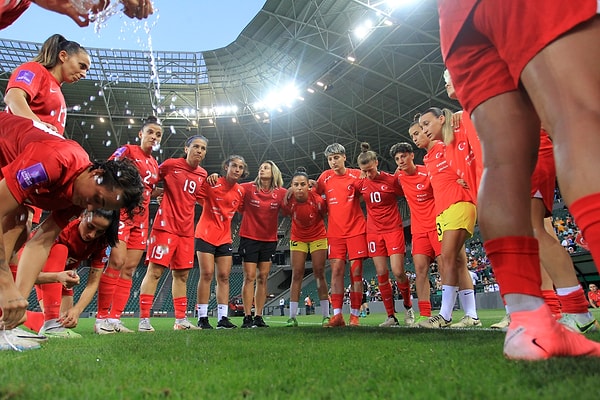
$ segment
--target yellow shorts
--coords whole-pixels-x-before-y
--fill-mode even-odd
[[[436,227],[439,241],[442,241],[444,231],[464,229],[469,233],[469,238],[473,235],[476,218],[476,207],[473,203],[467,202],[459,202],[452,205],[436,217]]]
[[[323,238],[310,242],[290,241],[290,251],[300,251],[306,253],[311,253],[318,250],[328,250],[328,245],[327,238]]]

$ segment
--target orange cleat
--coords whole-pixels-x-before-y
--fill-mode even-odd
[[[600,357],[600,343],[588,339],[579,333],[574,332],[557,322],[546,305],[542,305],[538,310],[517,312],[510,314],[511,321],[504,341],[504,354],[506,358],[516,360],[526,360],[531,361],[542,360],[554,357],[579,357],[583,356]]]
[[[350,316],[349,325],[355,327],[360,326],[359,316],[353,315],[351,314]]]
[[[339,313],[330,318],[329,322],[327,326],[328,327],[342,327],[346,326],[342,313]]]

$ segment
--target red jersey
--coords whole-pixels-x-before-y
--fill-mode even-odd
[[[55,126],[60,134],[64,134],[67,112],[66,103],[62,92],[60,83],[57,80],[44,66],[37,62],[26,62],[15,69],[9,80],[6,91],[12,88],[19,88],[26,92],[29,98],[28,104],[33,113],[40,118],[40,120]],[[6,111],[11,112],[8,106]]]
[[[438,0],[438,12],[440,23],[440,32],[444,32],[446,34],[440,36],[440,42],[442,54],[445,61],[450,51],[452,46],[470,13],[479,0]]]
[[[243,215],[239,235],[246,238],[259,241],[272,242],[277,241],[278,215],[284,199],[287,194],[287,190],[283,188],[277,188],[271,191],[266,192],[257,188],[255,182],[247,182],[241,184],[245,192],[244,198],[241,210]]]
[[[588,293],[588,298],[594,302],[597,306],[600,306],[600,291],[593,292],[591,291],[589,292]]]
[[[13,23],[17,19],[29,8],[30,4],[30,0],[3,0],[0,4],[0,29],[4,29]]]
[[[77,268],[80,262],[89,259],[91,260],[91,268],[95,268],[100,269],[104,268],[109,257],[107,252],[108,246],[106,245],[105,238],[102,236],[90,242],[84,242],[78,230],[81,219],[79,218],[70,222],[60,233],[55,243],[65,245],[68,249],[68,257],[65,269],[73,269]]]
[[[429,232],[436,229],[436,218],[435,201],[430,179],[425,166],[421,165],[416,165],[416,174],[409,175],[402,171],[397,172],[396,175],[402,187],[410,209],[411,217],[411,230],[412,234]]]
[[[445,157],[445,151],[446,147],[444,143],[440,141],[435,141],[434,145],[424,157],[424,162],[428,172],[434,192],[436,215],[440,214],[454,204],[460,202],[473,202],[471,192],[460,185],[457,181],[459,177],[456,172],[449,164]]]
[[[360,176],[361,170],[347,168],[345,174],[341,175],[337,175],[334,170],[326,170],[318,177],[318,190],[320,194],[324,193],[328,211],[327,238],[347,238],[357,236],[366,233],[365,224],[365,218],[359,203],[360,199],[355,190],[354,183]]]
[[[153,223],[153,229],[169,232],[184,237],[194,237],[194,209],[200,189],[207,177],[207,173],[205,169],[201,167],[193,168],[188,164],[185,158],[175,158],[165,160],[159,167],[159,179],[164,182],[164,193]]]
[[[150,154],[145,153],[139,145],[124,145],[116,150],[109,159],[122,159],[126,158],[132,161],[137,168],[143,181],[144,189],[142,196],[142,212],[134,215],[133,220],[134,225],[139,226],[148,225],[148,211],[151,195],[159,179],[158,170],[158,164],[155,158]],[[127,212],[122,209],[120,218],[122,222],[129,219]]]
[[[458,176],[468,183],[473,200],[477,199],[477,191],[483,167],[481,161],[477,162],[475,157],[475,153],[471,144],[471,136],[478,137],[474,131],[469,133],[468,129],[474,129],[474,128],[468,117],[468,113],[463,112],[463,121],[458,128],[454,128],[454,139],[452,143],[446,144],[446,158],[451,168],[455,170]],[[478,138],[476,144],[479,145]]]
[[[361,194],[366,205],[367,215],[367,233],[383,233],[395,231],[402,229],[402,219],[398,207],[397,198],[404,195],[401,187],[397,179],[392,175],[386,172],[381,171],[373,180],[367,178],[356,180],[354,184],[358,192]]]
[[[60,226],[65,226],[71,217],[79,215],[82,209],[71,203],[75,179],[91,165],[88,154],[77,142],[66,139],[49,130],[46,126],[26,118],[5,113],[0,113],[0,165],[1,169],[0,178],[5,180],[9,190],[19,204],[30,204],[45,210],[65,210],[58,214],[53,212],[54,218]]]
[[[308,243],[317,240],[326,238],[326,233],[324,219],[327,209],[325,201],[321,196],[311,189],[308,193],[308,199],[304,202],[298,202],[294,196],[289,199],[287,205],[282,205],[282,211],[291,216],[292,222],[291,233],[290,240]]]
[[[215,185],[211,186],[205,182],[201,188],[198,198],[203,200],[203,208],[201,216],[196,226],[195,232],[195,236],[214,246],[218,246],[232,242],[231,231],[231,221],[236,212],[243,202],[244,192],[244,188],[238,183],[230,184],[224,177],[220,177]]]

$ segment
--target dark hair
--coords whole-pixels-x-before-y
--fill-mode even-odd
[[[292,179],[297,176],[301,176],[307,178],[305,179],[309,180],[309,178],[305,167],[301,166],[299,168],[298,166],[292,176]]]
[[[249,175],[248,166],[243,156],[237,155],[230,155],[223,163],[223,169],[227,169],[229,165],[234,159],[238,159],[241,160],[244,166],[244,171],[242,174],[241,178],[245,178]]]
[[[393,145],[390,149],[389,153],[392,158],[395,158],[396,153],[414,153],[414,151],[413,147],[410,143],[406,142],[400,142],[402,143],[397,143]]]
[[[152,116],[148,116],[143,122],[141,129],[143,130],[147,125],[154,124],[162,127],[162,124],[159,118],[155,116],[151,115]]]
[[[377,155],[374,151],[370,150],[370,145],[366,142],[362,142],[361,145],[361,152],[357,158],[358,164],[360,165],[364,165],[369,163],[373,161],[377,161]]]
[[[90,166],[90,170],[96,170],[98,169],[103,171],[102,178],[99,184],[112,189],[120,189],[123,191],[122,195],[123,207],[131,218],[137,209],[139,213],[142,209],[142,196],[144,189],[143,183],[139,171],[130,159],[114,159],[105,161],[96,161]]]
[[[95,216],[99,216],[109,221],[109,225],[104,235],[103,236],[104,242],[107,246],[114,247],[118,242],[118,230],[120,217],[119,210],[113,210],[97,209],[93,211],[87,211],[87,210],[83,212],[83,217],[91,213],[92,218]]]
[[[208,140],[205,136],[201,135],[193,135],[187,139],[185,143],[185,147],[189,147],[194,140],[198,139],[203,140],[208,146]]]
[[[48,69],[55,67],[59,62],[59,53],[64,50],[69,55],[74,55],[84,51],[87,55],[87,50],[78,43],[77,42],[68,40],[60,34],[54,34],[47,39],[43,44],[37,56],[32,60],[39,63]]]

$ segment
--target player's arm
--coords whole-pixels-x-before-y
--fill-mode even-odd
[[[11,329],[17,326],[23,318],[28,304],[26,297],[22,295],[17,288],[8,264],[8,259],[12,253],[13,249],[6,249],[3,240],[0,240],[0,308],[2,311],[1,321],[6,329]],[[8,188],[5,178],[0,181],[0,221],[8,216],[18,208],[19,204]],[[0,223],[0,238],[3,237],[3,227]]]
[[[91,302],[98,289],[101,276],[102,276],[102,268],[90,268],[85,289],[82,292],[76,304],[65,312],[61,317],[61,321],[62,325],[68,328],[72,328],[76,326],[80,315]]]

